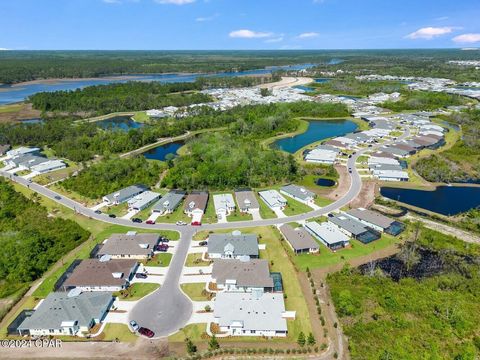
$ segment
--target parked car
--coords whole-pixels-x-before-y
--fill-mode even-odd
[[[136,273],[135,276],[136,278],[141,279],[145,279],[147,278],[147,274],[143,273]]]
[[[142,220],[139,218],[132,218],[132,222],[137,223],[142,223]]]
[[[153,220],[148,220],[147,219],[146,224],[153,224],[151,225],[155,224],[155,221]]]
[[[193,226],[201,226],[201,222],[197,221],[194,221],[190,224]]]
[[[182,221],[177,221],[176,224],[178,226],[184,226],[188,224]]]
[[[208,242],[206,241],[200,241],[199,244],[201,246],[207,246],[208,244]]]
[[[134,332],[138,331],[140,327],[139,326],[135,320],[131,320],[130,323],[129,323],[133,331]]]
[[[111,218],[116,218],[116,215],[114,214],[109,214],[108,216]]]
[[[94,213],[96,214],[100,214],[103,213],[99,210],[95,210]]]
[[[58,195],[57,194],[54,198],[57,200],[61,200],[61,197]]]
[[[140,327],[138,330],[139,334],[140,334],[146,337],[151,338],[154,336],[154,332],[148,328]]]
[[[162,236],[161,238],[160,236],[160,242],[165,243],[169,243],[170,240],[167,238]]]
[[[352,169],[349,169],[349,173],[352,173]]]
[[[166,244],[162,243],[160,244],[156,246],[155,246],[154,250],[156,251],[165,252],[168,250],[169,246]]]
[[[349,158],[353,157],[352,156],[351,153],[348,157]]]

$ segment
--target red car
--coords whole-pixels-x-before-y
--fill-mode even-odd
[[[153,220],[148,220],[147,219],[146,224],[153,224],[151,225],[155,224],[155,221]]]
[[[140,334],[146,337],[151,338],[155,335],[153,331],[147,328],[141,327],[140,327],[138,331],[139,333]]]
[[[169,247],[168,244],[162,243],[158,245],[156,245],[154,250],[156,251],[165,252],[167,251]]]
[[[201,226],[201,222],[197,221],[195,221],[190,224],[193,226]]]

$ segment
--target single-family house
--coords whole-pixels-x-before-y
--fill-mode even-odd
[[[52,292],[42,301],[40,305],[27,316],[17,328],[19,335],[42,336],[73,336],[88,332],[94,325],[101,322],[110,308],[114,299],[110,292],[83,292],[79,294],[70,294],[66,292]]]
[[[158,234],[152,233],[143,233],[129,232],[125,234],[112,234],[108,239],[104,241],[97,253],[97,257],[108,256],[112,259],[148,259],[152,257],[154,253],[154,247],[159,244],[160,237]]]
[[[86,259],[80,262],[67,277],[61,286],[66,291],[77,287],[83,291],[119,291],[128,287],[138,266],[138,261],[131,259],[113,259],[109,260],[108,257],[100,259]]]
[[[208,201],[208,196],[209,198],[208,192],[200,191],[192,191],[187,197],[185,201],[184,210],[185,214],[186,214],[192,218],[191,223],[193,225],[201,225],[202,218],[206,210]]]
[[[233,198],[232,194],[226,193],[224,194],[217,194],[213,195],[214,206],[215,208],[216,214],[219,219],[223,218],[227,216],[233,211],[235,210],[235,202]]]
[[[209,257],[214,259],[223,258],[258,258],[259,254],[257,234],[243,234],[238,231],[233,231],[232,233],[216,234],[210,234],[208,238],[208,253]]]
[[[290,197],[302,203],[309,205],[313,204],[316,196],[317,195],[313,192],[297,185],[291,184],[284,186],[280,189],[280,193],[281,193]]]
[[[239,209],[242,212],[246,212],[259,211],[260,206],[259,205],[258,201],[254,193],[251,189],[238,189],[235,191],[235,195]]]
[[[161,195],[158,193],[150,191],[147,190],[134,196],[127,201],[128,207],[130,211],[140,211],[146,208],[152,204],[154,202],[159,199]]]
[[[273,291],[274,284],[269,269],[268,260],[254,259],[246,261],[242,259],[216,259],[213,264],[212,271],[212,282],[216,284],[218,290],[232,292]]]
[[[356,209],[352,209],[346,212],[346,214],[354,218],[368,226],[378,231],[387,233],[395,236],[399,234],[405,229],[405,225],[397,221],[377,212],[363,208],[358,208]]]
[[[157,202],[155,204],[152,209],[152,213],[156,213],[167,214],[173,213],[178,207],[183,199],[186,193],[180,190],[171,190],[166,194]]]
[[[325,222],[321,224],[317,222],[306,222],[305,227],[309,232],[331,250],[335,250],[343,248],[349,245],[350,238],[344,233],[331,223]]]
[[[259,194],[260,198],[272,209],[278,209],[283,210],[287,203],[287,200],[276,190],[263,190],[265,191],[260,191]]]
[[[329,222],[335,226],[341,231],[350,237],[358,240],[363,243],[367,244],[380,238],[382,236],[379,232],[372,229],[368,227],[364,224],[357,220],[347,215],[343,214],[330,214],[328,220]]]
[[[295,228],[287,224],[283,224],[279,229],[286,240],[294,252],[295,254],[308,253],[315,253],[319,252],[319,245],[310,234],[310,233],[301,227]]]
[[[28,154],[34,155],[35,154],[39,154],[41,149],[36,147],[21,147],[13,149],[12,149],[6,152],[6,155],[10,158],[17,157],[15,156],[20,156]]]
[[[403,171],[393,170],[373,170],[372,174],[377,178],[382,181],[407,181],[409,180],[409,176],[407,172]]]
[[[49,172],[62,169],[67,167],[66,162],[65,164],[62,160],[54,159],[48,159],[48,160],[39,164],[35,165],[30,168],[31,171],[40,174],[48,173]]]
[[[122,204],[126,202],[136,196],[148,190],[147,186],[141,185],[132,185],[120,190],[110,194],[104,196],[103,199],[109,206]]]
[[[214,323],[218,324],[221,332],[224,332],[232,336],[252,336],[283,337],[287,337],[287,325],[285,308],[283,294],[279,293],[266,293],[260,294],[256,292],[250,293],[221,292],[217,294],[214,303]]]

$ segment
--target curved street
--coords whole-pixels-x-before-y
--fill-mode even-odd
[[[172,230],[180,233],[180,238],[176,246],[177,248],[170,265],[163,284],[158,290],[138,301],[130,313],[130,319],[134,319],[143,326],[147,327],[154,331],[157,337],[167,336],[176,332],[187,323],[192,313],[193,305],[189,298],[180,290],[179,281],[185,263],[192,237],[197,231],[241,228],[276,225],[291,222],[298,222],[321,216],[337,210],[347,205],[357,197],[360,192],[362,185],[361,178],[355,166],[356,160],[365,153],[392,142],[386,142],[370,148],[365,148],[358,151],[347,161],[347,168],[352,169],[350,174],[351,180],[350,188],[343,197],[322,208],[298,215],[281,218],[225,223],[206,224],[201,226],[179,226],[168,223],[157,223],[153,225],[142,223],[134,223],[130,220],[118,218],[111,218],[104,214],[97,214],[91,209],[75,201],[65,197],[43,186],[1,170],[0,175],[12,180],[78,213],[99,221],[135,228],[155,230]],[[395,141],[402,140],[410,135],[408,127],[403,134]]]

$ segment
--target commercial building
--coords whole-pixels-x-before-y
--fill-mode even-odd
[[[218,324],[220,331],[232,336],[255,336],[278,337],[286,337],[288,332],[283,294],[275,293],[268,293],[258,294],[257,292],[249,293],[242,293],[222,292],[217,294],[214,304],[214,323]]]
[[[140,211],[146,208],[152,204],[154,202],[159,199],[161,195],[158,193],[150,191],[145,191],[141,193],[137,195],[136,195],[127,202],[128,204],[129,210]]]
[[[223,258],[240,258],[244,259],[253,258],[258,258],[259,252],[257,234],[243,234],[238,231],[233,231],[232,233],[218,234],[210,234],[208,240],[208,253],[209,257],[214,259]]]
[[[294,252],[295,254],[306,253],[317,253],[319,250],[319,245],[310,234],[310,233],[303,228],[294,228],[287,224],[283,224],[279,229],[286,240]]]
[[[141,185],[132,185],[120,190],[110,194],[104,196],[103,199],[109,206],[122,204],[126,202],[136,196],[148,190],[147,186]]]
[[[152,213],[168,214],[172,213],[177,209],[184,197],[186,193],[180,190],[171,190],[166,194],[157,202],[155,204],[152,209]]]
[[[401,233],[405,229],[405,225],[399,222],[377,212],[363,208],[349,210],[346,214],[354,218],[368,226],[378,231],[387,233],[395,236]]]
[[[19,335],[42,336],[53,336],[57,335],[70,336],[80,335],[87,332],[96,324],[101,322],[110,308],[114,300],[110,292],[85,292],[78,294],[69,294],[65,292],[54,292],[49,294],[35,310],[31,311],[17,328]]]
[[[297,185],[291,184],[284,186],[280,189],[280,193],[281,193],[290,197],[298,201],[308,205],[313,204],[315,199],[316,195],[315,193]]]
[[[276,190],[264,190],[266,191],[261,191],[260,190],[259,195],[264,202],[272,209],[278,209],[283,210],[287,203],[287,200]]]
[[[127,259],[114,259],[110,260],[106,259],[86,259],[76,266],[70,274],[67,274],[67,279],[62,283],[62,288],[67,291],[77,287],[83,291],[119,291],[128,287],[138,266],[137,260]]]
[[[331,250],[335,250],[343,248],[349,245],[350,238],[331,223],[326,222],[319,224],[316,222],[307,222],[304,227],[315,237]]]
[[[268,260],[253,259],[249,261],[232,259],[216,259],[213,264],[212,271],[212,282],[216,284],[217,289],[228,292],[232,292],[273,291],[274,286],[272,277],[270,275]]]
[[[238,189],[235,191],[235,195],[239,209],[242,212],[246,212],[259,211],[260,206],[259,205],[258,201],[254,193],[251,189]]]
[[[97,257],[108,256],[112,259],[148,259],[152,257],[154,253],[154,247],[159,244],[160,237],[158,234],[150,233],[141,233],[129,232],[125,234],[112,234],[101,246],[97,253]]]

